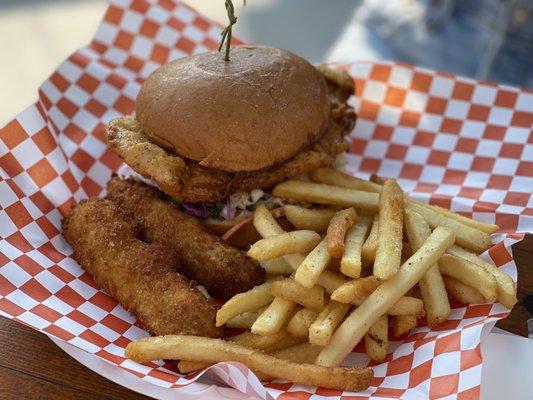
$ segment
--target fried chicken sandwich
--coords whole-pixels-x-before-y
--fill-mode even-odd
[[[351,78],[342,71],[321,66],[317,68],[295,54],[277,48],[261,46],[233,47],[231,60],[225,61],[221,52],[209,52],[174,60],[154,71],[143,84],[136,101],[134,114],[116,119],[107,125],[107,140],[110,147],[137,173],[150,180],[189,213],[209,221],[209,226],[220,234],[229,229],[260,202],[266,203],[273,208],[278,200],[269,195],[269,189],[281,181],[323,166],[333,165],[337,155],[346,151],[348,146],[344,138],[352,129],[355,122],[355,112],[346,102],[354,90]]]

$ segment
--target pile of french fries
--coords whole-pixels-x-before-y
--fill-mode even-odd
[[[154,352],[143,353],[150,346],[136,342],[129,346],[129,356],[140,361],[161,358],[180,358],[179,371],[190,372],[220,361],[240,361],[249,366],[262,379],[276,377],[301,383],[350,390],[359,390],[369,385],[372,372],[367,368],[337,368],[360,341],[364,341],[366,354],[374,361],[383,361],[387,356],[390,324],[394,336],[404,335],[417,326],[419,317],[426,316],[428,326],[436,326],[447,320],[450,314],[449,297],[468,304],[498,301],[509,309],[516,303],[516,287],[513,279],[477,255],[490,247],[490,235],[498,230],[498,226],[473,220],[436,206],[432,206],[409,198],[394,180],[384,181],[377,177],[365,181],[329,168],[319,168],[309,174],[309,180],[289,180],[276,185],[273,196],[300,202],[284,206],[284,216],[296,229],[286,233],[266,206],[260,206],[254,211],[253,223],[262,238],[250,247],[248,255],[264,267],[268,275],[266,283],[231,298],[217,312],[216,325],[250,330],[225,341],[195,337],[188,345],[194,350],[177,351],[185,346],[186,337],[172,337]],[[144,342],[165,338],[148,338]]]

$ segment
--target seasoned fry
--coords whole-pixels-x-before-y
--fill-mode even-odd
[[[251,332],[260,335],[271,335],[280,331],[291,317],[296,306],[295,302],[278,297],[276,297],[263,313],[260,315],[251,327]]]
[[[308,364],[298,364],[284,360],[226,341],[200,337],[171,335],[162,337],[151,337],[132,342],[126,348],[126,357],[141,363],[161,359],[200,361],[213,363],[231,361],[241,362],[253,370],[263,374],[297,383],[335,389],[358,391],[367,388],[373,375],[371,368],[351,368],[345,367],[329,368]]]
[[[248,252],[248,256],[256,260],[261,261],[277,258],[288,254],[301,253],[305,253],[311,250],[319,243],[321,239],[319,234],[313,231],[305,230],[301,230],[297,231],[288,232],[262,239],[251,246]]]
[[[293,345],[302,341],[289,335],[287,331],[282,330],[274,334],[265,336],[261,335],[257,335],[250,332],[245,332],[239,335],[230,337],[227,339],[242,346],[265,351],[268,352],[276,351]]]
[[[317,282],[320,275],[326,268],[331,258],[331,256],[327,250],[327,238],[324,238],[304,259],[297,269],[294,277],[295,281],[305,287],[313,287]]]
[[[356,302],[360,304],[369,295],[380,285],[380,281],[374,276],[368,276],[370,277],[361,278],[349,281],[336,289],[331,295],[331,299],[343,303],[349,303]]]
[[[496,280],[492,274],[482,267],[458,257],[448,254],[444,254],[439,262],[440,270],[443,275],[451,276],[465,284],[474,288],[482,294],[488,301],[493,302],[497,300],[498,294],[498,286]]]
[[[320,312],[324,307],[325,304],[324,299],[324,288],[319,286],[314,286],[310,288],[303,287],[290,277],[273,283],[270,289],[270,293],[274,296],[283,298],[287,300],[290,300],[303,306]]]
[[[393,180],[387,180],[383,188],[380,199],[379,224],[376,253],[373,271],[373,273],[379,280],[386,280],[391,278],[398,270],[401,263],[401,259],[403,230],[403,192],[397,183]]]
[[[361,190],[370,192],[381,193],[382,187],[386,180],[376,175],[372,175],[369,182],[329,168],[318,168],[310,173],[312,181],[336,186]],[[415,203],[429,208],[439,213],[448,218],[453,219],[464,224],[489,234],[495,233],[499,229],[498,225],[486,223],[468,218],[452,211],[435,205],[430,205],[414,199],[411,199],[405,196],[406,203]]]
[[[266,307],[262,307],[255,311],[246,312],[238,315],[227,321],[226,326],[233,328],[250,329],[253,324]]]
[[[392,316],[403,315],[413,315],[420,316],[424,314],[424,304],[422,300],[414,297],[408,296],[403,296],[391,307],[387,310],[387,314]]]
[[[365,334],[369,326],[375,323],[380,316],[386,313],[388,309],[415,285],[432,265],[443,255],[447,248],[454,243],[454,232],[442,227],[438,227],[418,250],[402,265],[397,274],[383,283],[357,308],[351,313],[335,332],[330,342],[321,352],[317,359],[317,364],[327,366],[340,365],[344,359]]]
[[[311,344],[319,346],[324,346],[328,344],[335,330],[349,311],[351,307],[350,305],[341,303],[334,301],[330,301],[326,307],[320,313],[308,329],[309,335],[309,340]]]
[[[405,207],[416,212],[422,216],[432,228],[436,228],[438,226],[446,227],[454,232],[456,236],[456,244],[462,247],[465,247],[476,252],[483,252],[490,246],[490,239],[488,234],[484,232],[464,224],[454,219],[447,218],[438,212],[414,202],[409,202]]]
[[[387,315],[383,315],[377,319],[377,320],[369,329],[364,338],[365,342],[365,350],[368,356],[373,360],[380,362],[386,358],[388,346],[388,319]]]
[[[516,285],[512,278],[493,264],[488,262],[471,252],[454,245],[449,248],[447,252],[448,253],[466,260],[475,264],[487,270],[493,275],[497,282],[498,301],[509,309],[512,309],[517,300],[516,293]]]
[[[227,340],[235,343],[241,346],[257,350],[261,350],[267,352],[276,352],[295,345],[300,342],[300,339],[291,336],[285,331],[281,331],[273,335],[265,336],[255,335],[249,332],[227,338]],[[181,360],[178,364],[178,368],[181,373],[187,373],[208,367],[213,364],[210,362],[195,361]]]
[[[439,206],[434,205],[430,205],[414,199],[410,199],[410,201],[419,205],[429,208],[445,217],[455,220],[472,228],[479,230],[488,234],[492,234],[498,231],[499,227],[498,225],[486,223],[472,219],[456,213],[452,211]]]
[[[287,180],[277,185],[272,192],[274,196],[319,204],[334,205],[349,207],[351,206],[365,214],[373,214],[378,211],[379,205],[379,194],[334,186],[316,183],[306,182],[291,180]]]
[[[357,218],[357,214],[353,208],[349,208],[337,212],[331,220],[327,230],[326,238],[328,247],[327,250],[330,255],[335,258],[341,258],[344,253],[344,242],[347,231],[353,226]]]
[[[382,189],[381,185],[352,176],[331,168],[319,168],[314,170],[310,174],[311,178],[314,182],[326,184],[341,187],[354,189],[369,192],[380,193]]]
[[[335,208],[313,209],[305,208],[293,205],[285,205],[284,208],[285,212],[285,216],[290,223],[298,229],[303,229],[312,230],[320,233],[326,231],[331,219],[336,212]]]
[[[412,329],[417,328],[417,315],[398,315],[394,320],[394,327],[393,325],[394,336],[397,337],[401,336],[407,333]]]
[[[318,346],[314,346],[309,343],[301,343],[293,346],[270,353],[273,356],[280,359],[289,361],[300,364],[312,364],[314,360],[322,348]],[[263,381],[272,380],[272,378],[266,374],[264,374],[254,371],[259,380]]]
[[[270,288],[273,282],[274,281],[268,281],[263,284],[255,287],[247,292],[241,293],[234,296],[222,305],[222,307],[217,311],[216,318],[216,327],[221,326],[234,317],[243,313],[256,310],[271,303],[274,297],[270,293]]]
[[[309,329],[311,325],[315,320],[318,316],[318,312],[314,310],[306,308],[303,308],[295,313],[287,325],[286,329],[289,334],[295,337],[305,338],[306,340],[309,336]]]
[[[258,233],[264,238],[266,238],[284,233],[284,231],[281,227],[277,222],[268,209],[264,204],[260,204],[254,212],[253,220],[253,224]]]
[[[376,215],[373,220],[371,229],[369,234],[366,240],[363,245],[361,253],[363,258],[368,261],[374,262],[375,258],[377,246],[377,242],[379,227],[379,217],[380,216]]]
[[[322,348],[318,346],[315,346],[309,343],[302,343],[276,351],[270,354],[274,357],[291,361],[296,363],[303,364],[312,364],[321,350]]]
[[[256,209],[254,213],[253,223],[255,228],[262,237],[266,238],[284,233],[285,232],[281,226],[277,222],[265,205],[261,204]],[[283,258],[290,266],[292,270],[296,270],[306,256],[300,254],[291,254],[283,256]]]
[[[456,279],[449,276],[443,276],[444,283],[446,287],[448,293],[450,297],[464,304],[480,304],[488,302],[479,292],[472,287],[467,285]]]
[[[363,216],[358,217],[356,225],[351,228],[346,235],[344,253],[341,260],[340,271],[345,275],[353,278],[357,278],[360,276],[362,264],[361,258],[361,254],[363,243],[370,228],[371,222],[371,218]]]
[[[283,257],[273,259],[261,261],[260,264],[265,270],[266,274],[274,275],[278,275],[289,274],[292,272],[292,268]]]
[[[451,311],[445,286],[441,276],[438,264],[434,264],[426,273],[419,283],[419,286],[424,304],[424,308],[426,313],[428,326],[432,327],[439,325],[448,319]],[[406,210],[404,220],[406,233],[410,243],[414,250],[421,247],[426,239],[430,236],[431,231],[425,220],[418,214],[410,210]]]
[[[347,282],[336,289],[331,295],[331,299],[343,303],[350,303],[359,306],[368,298],[368,296],[378,288],[380,284],[379,280],[373,276],[368,276],[370,277],[361,278]],[[392,315],[408,315],[412,314],[417,315],[422,315],[424,310],[424,305],[422,300],[408,296],[403,296],[387,310],[387,314]]]
[[[317,284],[325,288],[326,293],[331,294],[339,287],[346,282],[345,278],[341,275],[334,272],[329,271],[325,270],[318,276]]]

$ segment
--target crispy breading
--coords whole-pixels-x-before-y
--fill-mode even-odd
[[[252,261],[241,251],[229,245],[218,237],[205,231],[201,223],[196,219],[180,211],[178,207],[163,196],[158,190],[143,183],[130,180],[124,180],[114,177],[107,185],[108,198],[129,212],[140,227],[145,238],[150,242],[163,244],[168,247],[173,249],[181,256],[183,273],[189,278],[201,283],[207,290],[210,295],[225,298],[229,298],[236,294],[249,290],[254,286],[263,282],[265,278],[265,273],[262,267]]]
[[[65,237],[74,250],[74,257],[91,276],[100,287],[120,302],[122,306],[136,316],[145,328],[154,335],[181,334],[220,337],[224,331],[215,327],[216,305],[212,300],[207,298],[186,278],[178,272],[179,258],[173,249],[159,244],[148,244],[138,239],[138,232],[129,216],[114,203],[106,199],[91,198],[74,206],[63,222],[63,229]]]
[[[257,171],[235,173],[203,167],[193,160],[184,160],[153,143],[149,139],[141,130],[133,115],[122,117],[110,122],[106,128],[108,145],[129,165],[140,174],[152,180],[166,193],[187,202],[218,202],[231,193],[238,191],[247,191],[257,188],[269,188],[288,177],[300,174],[320,167],[332,165],[336,155],[347,150],[348,146],[343,137],[351,131],[355,122],[355,112],[346,102],[353,91],[353,80],[344,72],[321,67],[321,71],[324,75],[328,84],[328,93],[331,105],[331,116],[330,125],[320,139],[293,157],[281,163]]]

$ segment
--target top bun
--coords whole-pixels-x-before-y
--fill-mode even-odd
[[[287,51],[270,47],[243,46],[231,48],[230,62],[225,62],[223,52],[209,52],[175,60],[154,71],[143,84],[136,102],[136,117],[142,129],[153,141],[183,157],[197,161],[204,166],[232,172],[258,170],[290,158],[319,137],[328,126],[330,107],[325,79],[320,72],[305,60]]]

